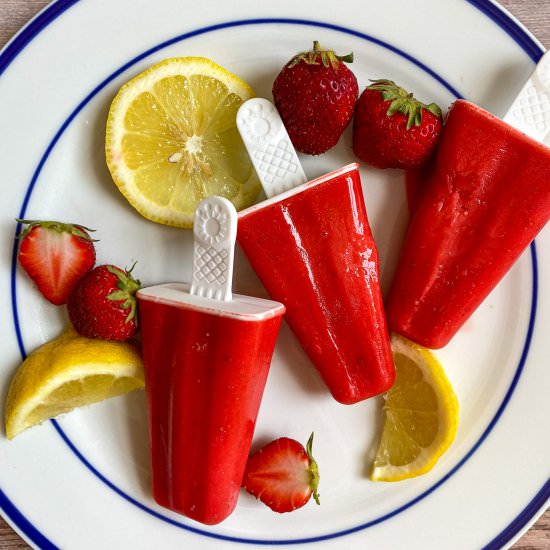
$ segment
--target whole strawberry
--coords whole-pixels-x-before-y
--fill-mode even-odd
[[[441,109],[434,103],[426,105],[415,99],[413,95],[389,80],[375,80],[373,84],[365,89],[357,102],[353,127],[353,150],[358,158],[377,168],[411,168],[424,163],[431,155],[438,141],[442,125]]]
[[[343,62],[353,62],[353,55],[337,56],[333,51],[321,49],[319,42],[314,42],[313,50],[301,53],[292,58],[281,71],[274,82],[272,91],[275,104],[296,150],[308,154],[321,154],[336,145],[342,133],[351,121],[358,94],[357,78]]]
[[[20,264],[28,275],[35,283],[40,291],[47,300],[56,305],[64,304],[80,279],[94,266],[96,256],[93,241],[88,232],[92,230],[79,225],[64,223],[56,221],[28,220],[16,220],[27,226],[19,235],[20,242],[18,257]]]
[[[274,440],[249,457],[242,484],[245,489],[268,506],[274,511],[281,513],[292,511],[305,505],[313,495],[314,500],[319,504],[319,497],[317,490],[319,479],[318,467],[312,455],[313,432],[304,448],[297,440],[284,437]]]
[[[127,271],[113,265],[102,265],[97,267],[80,280],[68,301],[67,306],[70,320],[77,332],[85,337],[124,341],[133,336],[137,330],[137,307],[135,294],[140,287],[140,282],[131,276],[131,269]]]

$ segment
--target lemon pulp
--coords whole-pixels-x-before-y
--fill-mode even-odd
[[[396,380],[394,386],[387,393],[384,406],[385,419],[380,443],[372,466],[371,479],[377,481],[396,481],[420,475],[432,469],[436,462],[447,449],[455,438],[458,422],[458,403],[455,393],[440,364],[431,351],[413,343],[394,333],[392,337],[392,346],[396,368]]]
[[[7,438],[11,439],[24,430],[76,408],[145,387],[141,355],[138,349],[130,343],[86,338],[79,335],[70,327],[57,338],[39,347],[26,358],[15,373],[7,395],[5,413]]]
[[[244,81],[208,59],[199,57],[185,57],[164,60],[132,79],[121,88],[112,103],[108,117],[106,135],[106,160],[115,184],[127,199],[144,217],[159,223],[182,227],[191,227],[196,206],[204,198],[214,194],[231,200],[238,210],[250,205],[256,198],[260,189],[260,184],[236,126],[236,113],[243,101],[253,97],[253,91]]]

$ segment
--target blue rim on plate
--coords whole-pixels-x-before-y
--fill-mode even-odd
[[[369,522],[346,530],[310,538],[279,540],[245,539],[216,534],[175,521],[149,508],[122,491],[104,476],[83,456],[56,422],[52,421],[60,436],[74,453],[92,473],[118,494],[139,508],[158,518],[191,532],[227,541],[261,545],[282,545],[315,542],[339,537],[362,530],[393,517],[424,498],[440,486],[460,468],[473,454],[492,430],[506,407],[520,377],[527,357],[535,321],[538,291],[538,279],[536,250],[534,242],[531,246],[532,280],[532,299],[529,323],[520,361],[511,384],[497,412],[480,438],[455,467],[430,488],[406,504],[387,514]],[[388,49],[418,66],[458,98],[458,92],[428,67],[405,52],[373,37],[347,28],[321,22],[292,19],[253,19],[229,22],[195,30],[162,43],[136,57],[121,67],[101,83],[81,102],[56,133],[36,169],[25,195],[20,215],[23,216],[34,187],[42,168],[58,140],[80,110],[107,84],[138,61],[163,48],[196,35],[230,27],[255,24],[283,23],[316,26],[346,33],[365,39]],[[40,13],[10,42],[0,54],[0,75],[33,38],[65,11],[80,0],[58,0]],[[544,53],[530,35],[501,9],[489,0],[465,0],[477,8],[509,34],[535,63]],[[527,505],[505,529],[484,547],[489,550],[499,548],[517,535],[531,520],[550,496],[550,479]],[[13,524],[31,541],[42,549],[53,549],[58,548],[29,522],[0,488],[0,507]],[[15,275],[17,245],[14,245],[11,276],[12,308],[17,338],[22,356],[26,356],[18,322]]]

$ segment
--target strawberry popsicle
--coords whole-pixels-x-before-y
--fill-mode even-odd
[[[424,346],[435,349],[445,346],[501,279],[550,218],[550,149],[482,109],[464,100],[458,100],[450,109],[432,170],[422,190],[408,229],[387,305],[388,322],[391,329]]]
[[[266,201],[240,212],[237,238],[251,264],[272,298],[284,303],[287,312],[285,318],[336,400],[345,404],[352,404],[388,390],[394,382],[395,373],[379,282],[379,259],[366,214],[358,169],[356,163],[304,184],[305,176],[275,108],[266,100],[257,98],[244,103],[237,116],[237,123],[268,197]]]
[[[219,197],[210,197],[200,203],[195,215],[195,243],[193,281],[191,286],[178,283],[159,285],[140,290],[138,294],[148,406],[154,496],[159,504],[205,524],[216,524],[225,519],[235,508],[244,472],[259,408],[284,308],[281,304],[268,300],[231,294],[231,280],[236,224],[236,213],[231,203]]]

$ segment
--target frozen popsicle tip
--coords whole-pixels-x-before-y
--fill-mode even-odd
[[[232,300],[232,281],[234,257],[234,250],[237,228],[237,213],[233,204],[227,199],[217,196],[204,198],[199,204],[194,214],[194,245],[192,281],[190,291],[191,295],[217,300],[228,301]]]
[[[270,198],[299,185],[305,183],[307,179],[300,162],[279,114],[274,105],[265,98],[254,98],[243,102],[237,114],[237,126],[267,197]]]

